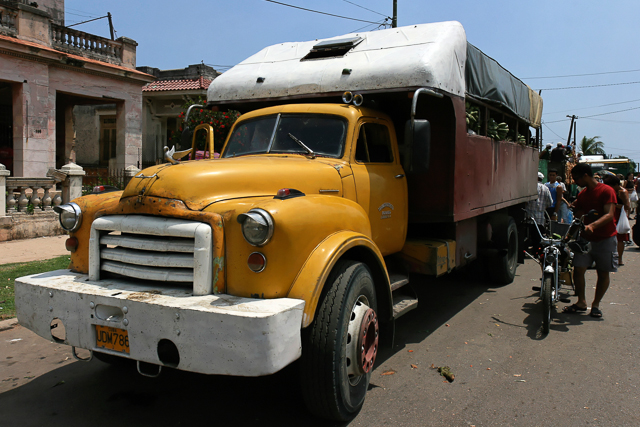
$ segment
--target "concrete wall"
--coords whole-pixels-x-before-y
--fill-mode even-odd
[[[119,79],[110,79],[98,75],[85,73],[68,68],[60,68],[43,63],[0,54],[0,75],[3,80],[13,83],[13,127],[14,165],[13,176],[34,177],[44,177],[49,167],[56,167],[56,95],[60,93],[90,98],[94,100],[118,104],[117,111],[119,132],[117,138],[117,161],[115,166],[120,169],[137,164],[142,143],[142,100],[141,83]],[[69,111],[64,113],[65,123],[58,123],[57,126],[66,126],[64,160],[70,158],[73,138],[72,116]]]
[[[26,60],[11,56],[0,55],[0,76],[6,81],[13,83],[13,120],[14,176],[35,177],[45,176],[48,167],[55,167],[55,99],[49,92],[49,67],[45,64]]]

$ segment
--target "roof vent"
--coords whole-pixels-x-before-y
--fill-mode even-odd
[[[360,43],[364,39],[361,37],[349,37],[351,38],[346,38],[330,40],[326,40],[314,45],[310,51],[302,60],[306,60],[322,58],[340,57],[345,55],[349,51]]]

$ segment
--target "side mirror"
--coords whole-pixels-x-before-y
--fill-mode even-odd
[[[416,119],[407,121],[405,125],[404,140],[404,146],[409,147],[411,159],[409,164],[410,166],[407,172],[416,173],[423,173],[427,172],[429,168],[430,158],[431,130],[429,120]]]

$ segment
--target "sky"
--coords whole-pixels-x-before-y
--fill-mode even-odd
[[[538,0],[534,2],[517,0],[450,0],[446,1],[398,0],[398,26],[455,20],[462,23],[469,41],[535,90],[540,90],[544,102],[542,131],[544,143],[566,142],[570,126],[568,115],[576,115],[577,140],[598,136],[607,154],[627,156],[640,163],[640,1],[636,0]],[[281,3],[341,16],[347,19],[310,12],[263,0],[183,0],[178,2],[167,0],[65,0],[65,19],[67,25],[112,14],[117,37],[124,36],[137,41],[137,65],[168,69],[178,69],[203,62],[222,72],[267,46],[283,42],[306,41],[377,29],[393,12],[393,0],[282,0]],[[72,28],[109,38],[109,27],[106,18]]]

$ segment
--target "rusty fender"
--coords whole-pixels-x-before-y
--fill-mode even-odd
[[[383,272],[382,276],[386,283],[376,283],[376,291],[380,292],[383,288],[387,295],[380,295],[378,299],[381,305],[386,300],[389,305],[388,309],[391,313],[391,293],[388,275],[383,257],[376,245],[368,236],[352,231],[340,231],[329,236],[319,244],[307,259],[295,280],[288,295],[288,298],[303,299],[305,304],[302,320],[302,328],[309,326],[314,318],[316,309],[325,283],[334,266],[347,252],[356,248],[366,251],[372,256],[368,257],[377,261],[377,266],[368,265],[370,268],[374,267]]]

